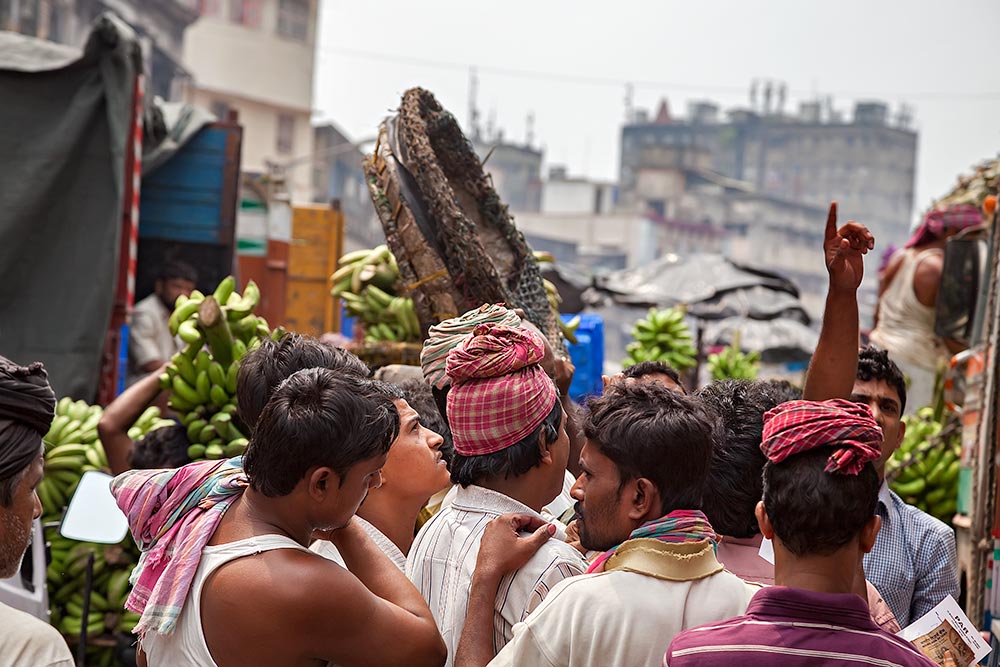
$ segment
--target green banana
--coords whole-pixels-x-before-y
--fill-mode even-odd
[[[179,334],[180,325],[188,320],[196,313],[201,302],[201,299],[195,298],[189,298],[183,305],[176,307],[169,319],[168,324],[171,334],[175,336]]]

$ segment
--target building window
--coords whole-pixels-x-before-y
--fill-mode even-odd
[[[300,41],[307,41],[309,28],[309,0],[279,0],[277,30],[279,35]]]
[[[279,114],[277,120],[277,130],[276,149],[279,154],[289,154],[293,152],[294,144],[295,117],[289,114]]]
[[[261,23],[261,0],[230,0],[230,20],[234,23],[240,24],[246,27],[256,29],[260,27]]]

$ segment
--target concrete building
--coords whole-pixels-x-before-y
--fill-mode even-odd
[[[543,152],[526,144],[522,145],[504,140],[503,132],[499,132],[490,137],[483,136],[474,129],[472,141],[474,149],[481,160],[485,161],[484,170],[491,175],[493,183],[501,199],[513,212],[530,211],[539,211],[541,207],[541,192],[542,188],[541,169],[543,158]]]
[[[678,119],[665,112],[665,103],[654,120],[640,112],[622,130],[620,174],[623,206],[630,208],[658,207],[660,202],[644,200],[639,179],[643,168],[660,164],[664,154],[672,151],[686,154],[686,167],[708,169],[724,176],[746,182],[755,192],[797,204],[824,207],[835,200],[844,214],[864,221],[885,245],[905,241],[912,213],[917,142],[917,134],[909,128],[909,113],[904,109],[893,119],[883,102],[857,102],[850,123],[828,103],[810,102],[801,104],[797,114],[787,115],[782,110],[784,93],[778,95],[779,103],[772,108],[770,84],[763,105],[757,104],[754,92],[750,109],[732,109],[720,120],[718,106],[707,102],[692,104],[686,118]]]
[[[345,252],[367,247],[372,247],[385,242],[385,235],[372,203],[362,169],[363,152],[332,122],[314,128],[315,159],[313,169],[314,202],[326,203],[338,199],[345,218]]]
[[[178,100],[190,76],[183,64],[183,42],[185,30],[198,18],[198,12],[191,7],[192,3],[175,0],[152,2],[141,2],[134,0],[0,0],[0,28],[79,48],[83,47],[95,20],[104,12],[114,12],[136,31],[143,49],[147,83],[147,95],[155,95],[167,100]]]
[[[256,176],[268,173],[269,168],[283,170],[293,201],[312,201],[313,129],[311,123],[318,0],[181,0],[189,6],[198,8],[200,19],[186,31],[184,39],[184,62],[194,78],[185,93],[185,100],[223,117],[231,110],[237,111],[243,128],[242,164],[244,173]]]

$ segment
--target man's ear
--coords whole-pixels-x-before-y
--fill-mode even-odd
[[[881,519],[878,515],[874,515],[864,526],[859,537],[860,546],[865,554],[869,553],[873,548],[882,524]]]
[[[550,430],[549,426],[544,423],[540,430],[538,443],[541,456],[541,462],[547,464],[553,463],[553,458],[551,450],[551,446],[556,442],[554,438],[552,443],[547,443],[546,440]]]
[[[318,467],[309,474],[306,481],[309,494],[314,500],[320,501],[324,500],[327,496],[336,491],[340,484],[340,476],[329,467]]]
[[[904,439],[906,430],[906,422],[901,419],[900,418],[899,425],[897,441],[895,445],[897,449],[900,447]]]
[[[646,478],[638,478],[627,483],[624,492],[631,495],[626,497],[629,501],[628,514],[629,518],[634,520],[645,521],[657,518],[661,515],[662,505],[660,494],[658,489],[652,481]]]
[[[772,540],[774,539],[774,531],[769,517],[767,514],[763,501],[759,501],[755,508],[755,514],[761,534],[766,538]]]

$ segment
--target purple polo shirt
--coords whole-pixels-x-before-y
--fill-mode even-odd
[[[730,667],[737,664],[741,667],[798,667],[815,666],[870,667],[936,667],[934,663],[920,653],[912,644],[882,630],[872,621],[865,601],[855,594],[827,594],[779,586],[761,589],[752,599],[745,615],[717,623],[692,628],[675,636],[664,659],[664,667]]]

